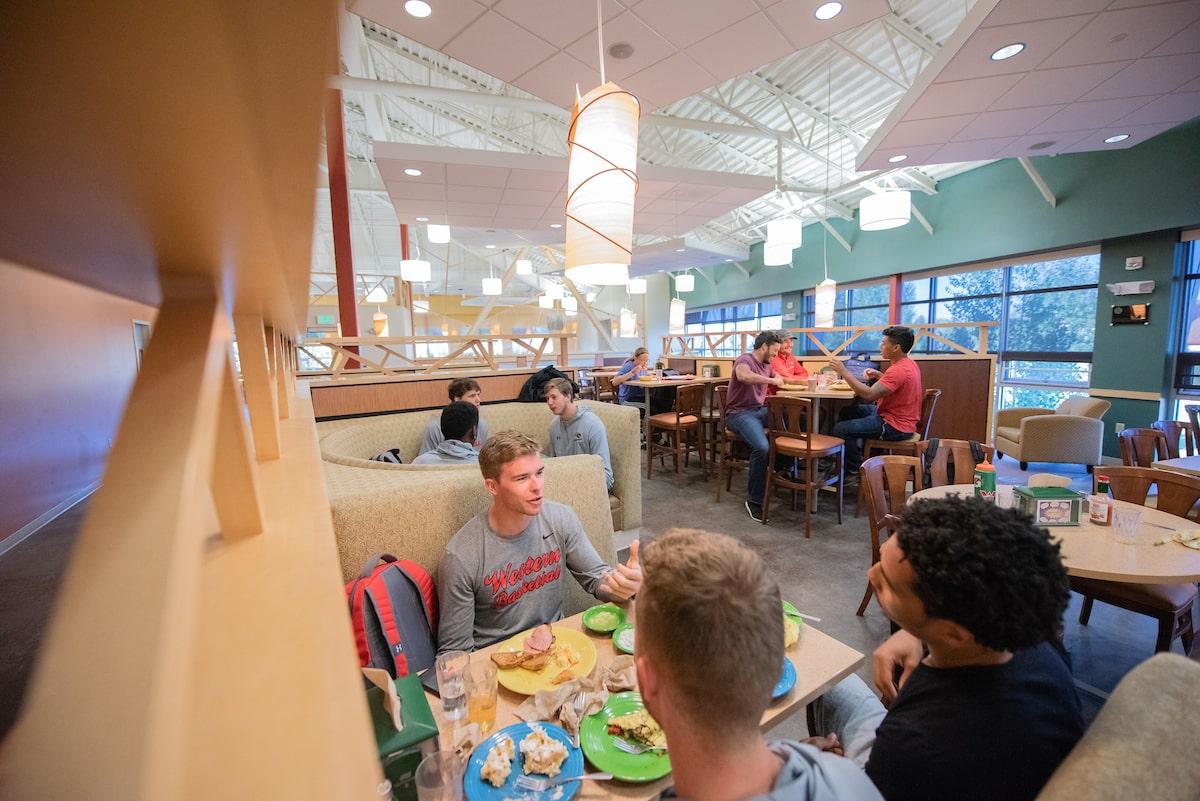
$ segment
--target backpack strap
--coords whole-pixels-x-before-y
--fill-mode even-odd
[[[398,627],[395,620],[395,616],[385,584],[381,581],[377,582],[373,580],[367,583],[366,592],[370,597],[383,635],[387,643],[389,654],[393,663],[393,677],[397,678],[407,675],[408,671],[406,655],[402,651]],[[391,565],[384,565],[379,568],[380,572],[390,569]]]
[[[414,588],[422,599],[426,618],[435,639],[438,631],[438,599],[433,580],[427,571],[419,564],[410,560],[397,560],[395,566]]]
[[[924,482],[926,487],[932,487],[932,480],[931,467],[937,454],[940,443],[939,438],[929,438],[924,456],[924,464],[922,465]]]
[[[375,569],[380,562],[387,563],[393,563],[398,561],[397,557],[389,553],[383,552],[375,553],[368,557],[359,573],[359,578],[364,579],[372,577]]]
[[[974,440],[969,441],[969,445],[973,459],[977,465],[985,461],[985,455],[981,443]]]

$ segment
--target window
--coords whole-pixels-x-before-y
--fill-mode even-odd
[[[1193,240],[1182,244],[1184,273],[1184,309],[1181,318],[1182,323],[1177,351],[1175,389],[1181,395],[1189,396],[1185,402],[1196,403],[1196,396],[1200,396],[1200,241]]]
[[[839,286],[836,296],[834,318],[834,326],[870,326],[887,325],[890,291],[887,282],[862,285]],[[851,352],[877,352],[880,345],[881,331],[868,331],[854,340],[850,347]],[[828,349],[832,350],[844,343],[851,333],[836,331],[836,332],[814,334]],[[813,327],[815,322],[815,296],[811,291],[804,294],[804,327]],[[821,355],[819,350],[808,338],[797,341],[799,352],[808,355]]]
[[[782,301],[778,296],[726,306],[705,308],[688,311],[685,318],[685,334],[700,334],[708,332],[742,331],[751,332],[782,328]],[[710,353],[707,341],[701,335],[688,338],[691,348],[700,356],[735,356],[740,354],[740,341],[732,336],[723,342],[714,353]]]

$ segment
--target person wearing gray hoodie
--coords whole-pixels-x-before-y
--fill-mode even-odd
[[[556,378],[550,380],[545,387],[545,396],[549,409],[556,416],[549,426],[550,456],[554,457],[581,454],[594,454],[602,458],[607,489],[611,492],[614,481],[606,430],[602,421],[586,406],[579,406],[574,401],[574,387],[566,379]]]
[[[703,801],[882,801],[882,797],[865,772],[841,753],[840,743],[832,736],[804,741],[766,741],[759,726],[784,662],[784,637],[780,593],[762,558],[731,536],[677,528],[639,549],[643,580],[635,606],[637,641],[635,656],[638,684],[646,709],[662,727],[670,756],[674,786],[661,797]]]
[[[440,417],[440,431],[443,440],[432,450],[421,453],[412,461],[412,465],[447,465],[472,464],[478,462],[478,450],[474,444],[479,423],[478,409],[474,404],[464,401],[455,401],[444,407]]]

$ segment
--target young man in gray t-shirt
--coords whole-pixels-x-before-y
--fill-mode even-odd
[[[562,618],[565,593],[564,566],[589,593],[604,601],[626,601],[640,589],[642,579],[637,560],[638,542],[633,543],[627,565],[608,566],[590,543],[574,511],[564,505],[543,500],[543,469],[538,442],[515,431],[504,431],[487,440],[479,455],[479,465],[493,502],[488,511],[473,518],[449,541],[438,569],[439,615],[439,651],[477,649],[538,625]]]

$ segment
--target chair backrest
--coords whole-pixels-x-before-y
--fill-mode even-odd
[[[935,487],[949,485],[955,483],[961,484],[972,483],[975,468],[978,464],[973,455],[970,441],[943,438],[938,440],[938,447],[931,461],[926,458],[929,447],[928,440],[916,443],[916,453],[930,477],[930,486]],[[991,461],[995,451],[991,446],[980,444],[984,459]]]
[[[921,416],[916,431],[922,441],[929,439],[929,430],[936,405],[942,393],[941,389],[928,389],[925,392],[922,402]]]
[[[1163,432],[1155,428],[1125,428],[1118,436],[1123,465],[1150,468],[1155,460],[1169,458],[1168,442]]]
[[[811,451],[812,445],[809,434],[804,427],[806,421],[813,419],[813,398],[776,395],[767,397],[767,431],[771,452],[775,451],[776,437],[786,437],[804,442],[804,451]]]
[[[725,431],[726,415],[726,404],[728,388],[728,384],[721,384],[714,388],[714,393],[718,403],[720,424],[721,428]]]
[[[1177,458],[1181,457],[1180,443],[1181,437],[1184,445],[1184,455],[1191,456],[1196,454],[1197,443],[1196,438],[1196,432],[1192,424],[1174,420],[1160,420],[1152,423],[1152,428],[1162,431],[1166,439],[1168,458]]]
[[[1103,474],[1109,478],[1112,496],[1118,500],[1145,505],[1150,489],[1157,484],[1157,494],[1156,509],[1180,517],[1188,517],[1190,512],[1200,498],[1200,477],[1156,469],[1132,466],[1114,466],[1103,469]],[[1095,472],[1098,476],[1102,471],[1098,467]]]
[[[613,384],[611,375],[597,373],[593,375],[597,389],[597,400],[601,393],[612,393],[615,399],[615,389]]]
[[[1184,410],[1188,417],[1197,442],[1198,449],[1200,446],[1200,404],[1188,404],[1184,406]]]
[[[1098,398],[1094,398],[1084,395],[1074,395],[1064,399],[1055,410],[1055,414],[1066,414],[1101,419],[1105,412],[1111,407],[1111,402]]]
[[[860,467],[860,482],[867,506],[868,518],[872,539],[873,563],[879,559],[880,536],[883,529],[894,530],[898,522],[899,515],[905,505],[907,484],[911,480],[914,492],[924,489],[922,462],[918,457],[895,455],[880,455],[865,460]]]
[[[704,384],[699,383],[680,385],[676,391],[675,408],[677,419],[686,415],[694,416],[698,419],[702,415],[705,390]]]

